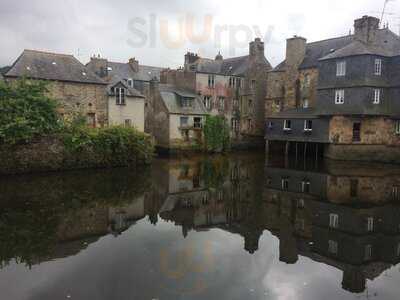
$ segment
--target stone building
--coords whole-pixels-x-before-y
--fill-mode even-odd
[[[23,52],[4,76],[6,80],[11,82],[13,80],[24,77],[28,79],[49,81],[48,89],[50,96],[59,102],[59,111],[61,115],[67,117],[78,112],[86,116],[88,125],[95,127],[107,125],[108,121],[107,116],[107,104],[106,83],[71,55],[51,53],[32,50],[24,50]]]
[[[238,147],[256,146],[261,144],[264,131],[264,101],[266,93],[266,73],[271,67],[264,54],[264,43],[258,38],[250,44],[249,55],[224,59],[220,53],[214,59],[202,58],[193,53],[186,53],[184,67],[177,70],[166,70],[162,72],[161,78],[162,82],[176,85],[193,91],[201,96],[205,107],[211,115],[224,116],[231,130],[232,145]]]
[[[86,66],[101,78],[108,83],[108,101],[110,124],[125,125],[132,125],[141,131],[152,133],[152,126],[150,119],[152,113],[152,106],[149,102],[150,90],[150,82],[154,79],[160,80],[160,73],[163,68],[142,65],[134,58],[129,59],[127,63],[112,62],[104,58],[93,56],[90,61]]]
[[[400,91],[396,83],[400,75],[400,37],[386,28],[379,28],[379,19],[366,16],[355,20],[354,34],[337,38],[307,44],[305,38],[295,37],[287,40],[286,60],[268,74],[266,105],[266,141],[286,142],[286,153],[297,143],[304,145],[311,142],[315,145],[323,144],[325,156],[335,159],[358,160],[372,160],[392,162],[400,161],[400,107],[395,99]]]
[[[152,133],[155,139],[157,148],[162,151],[166,151],[170,152],[182,150],[197,150],[202,149],[203,141],[203,126],[207,112],[199,96],[189,90],[182,89],[172,85],[165,84],[161,84],[156,80],[151,82],[149,101],[152,107],[152,113],[149,117],[149,121],[152,125]]]

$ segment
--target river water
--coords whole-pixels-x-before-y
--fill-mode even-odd
[[[0,299],[100,299],[146,300],[159,299],[210,299],[227,300],[260,299],[305,300],[338,299],[398,299],[400,290],[400,191],[400,169],[393,166],[323,161],[297,161],[278,158],[266,160],[262,153],[240,153],[226,156],[156,159],[152,167],[136,171],[123,169],[86,171],[0,178]]]

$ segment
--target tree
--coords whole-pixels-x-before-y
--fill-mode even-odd
[[[227,125],[224,117],[218,116],[207,116],[204,128],[205,143],[207,151],[214,152],[222,152],[228,150],[230,146],[230,138],[229,129]]]

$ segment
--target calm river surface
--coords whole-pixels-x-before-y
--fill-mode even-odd
[[[123,169],[75,172],[0,178],[0,299],[11,300],[18,299],[119,299],[127,300],[202,299],[230,300],[259,299],[305,300],[354,299],[400,299],[400,168],[386,165],[322,162],[298,162],[275,159],[267,163],[263,154],[239,154],[227,156],[157,159],[151,168],[135,172]]]

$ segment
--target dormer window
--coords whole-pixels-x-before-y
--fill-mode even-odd
[[[374,72],[375,75],[380,76],[382,73],[382,59],[375,59],[375,63]]]
[[[124,88],[115,88],[114,91],[115,91],[116,101],[116,105],[125,105],[125,98],[126,92]]]
[[[133,79],[129,78],[130,79],[127,79],[128,86],[132,88],[133,88]]]
[[[341,61],[337,62],[337,69],[336,76],[345,76],[346,74],[346,62],[344,61]]]
[[[190,98],[182,98],[181,101],[182,107],[191,107],[192,105],[192,99]]]

